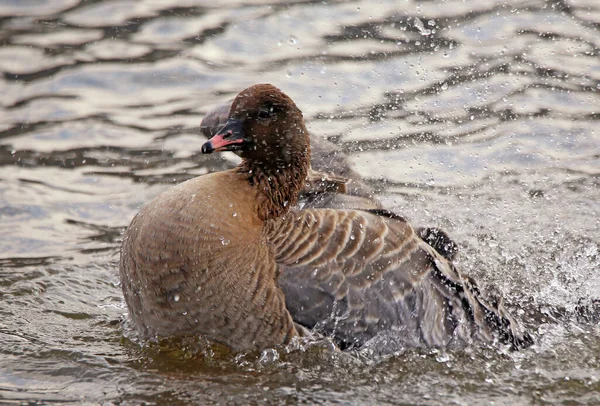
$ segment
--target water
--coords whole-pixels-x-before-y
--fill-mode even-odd
[[[600,402],[600,331],[599,326],[600,272],[600,4],[594,0],[558,2],[535,0],[408,2],[247,2],[155,1],[0,0],[0,316],[0,403],[79,404],[297,403],[390,404],[596,404]],[[325,342],[232,358],[200,342],[140,345],[128,328],[117,275],[120,235],[140,206],[175,182],[232,166],[233,156],[201,156],[198,126],[203,114],[251,84],[269,81],[286,91],[300,106],[312,132],[330,138],[346,151],[358,172],[374,185],[385,204],[418,225],[441,226],[461,245],[459,268],[501,292],[537,338],[535,347],[515,354],[481,347],[457,351],[417,350],[380,357],[366,350],[358,354],[335,353]]]

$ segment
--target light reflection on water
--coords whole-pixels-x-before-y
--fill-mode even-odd
[[[0,2],[0,88],[0,347],[0,401],[89,402],[184,404],[189,403],[455,403],[596,403],[600,401],[598,308],[600,256],[600,136],[597,129],[600,100],[600,6],[594,0],[560,3],[539,1],[349,2],[310,3],[222,2],[218,8],[206,2],[57,0],[50,2]],[[461,246],[460,267],[486,285],[496,287],[536,335],[537,346],[515,354],[477,347],[463,351],[412,350],[382,358],[369,353],[339,354],[320,342],[280,351],[279,361],[253,354],[234,359],[200,342],[139,345],[123,322],[124,308],[117,275],[119,237],[139,206],[179,180],[232,166],[232,157],[200,157],[198,127],[203,114],[249,85],[266,80],[284,89],[301,107],[313,133],[328,137],[341,146],[359,173],[375,185],[384,203],[418,224],[444,227]]]

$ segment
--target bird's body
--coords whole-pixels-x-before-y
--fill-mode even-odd
[[[316,327],[345,345],[357,346],[383,332],[396,332],[407,346],[445,346],[452,342],[491,341],[497,337],[518,347],[531,341],[499,303],[487,303],[471,280],[461,275],[449,259],[423,240],[404,219],[389,212],[330,208],[293,209],[309,173],[310,146],[301,113],[288,97],[270,85],[257,85],[245,90],[235,99],[226,125],[203,148],[203,152],[235,149],[244,160],[237,168],[195,178],[174,187],[146,205],[134,219],[124,237],[120,268],[123,291],[134,323],[139,331],[152,336],[169,336],[199,334],[237,350],[260,349],[289,342],[300,330],[295,323],[310,328]]]
[[[254,349],[257,343],[266,346],[281,344],[297,334],[292,320],[285,307],[285,297],[275,281],[277,268],[255,205],[250,204],[257,200],[257,192],[235,169],[191,179],[162,194],[143,208],[134,219],[124,239],[121,261],[122,283],[126,300],[136,327],[148,336],[173,336],[202,333],[216,341],[227,344],[234,349]]]

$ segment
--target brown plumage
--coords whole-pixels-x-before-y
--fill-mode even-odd
[[[519,348],[532,342],[529,335],[522,333],[514,319],[505,311],[500,302],[487,303],[471,279],[462,276],[451,262],[455,247],[450,239],[434,230],[423,230],[421,237],[432,240],[427,244],[403,218],[384,210],[294,209],[310,170],[310,142],[301,112],[289,97],[271,85],[255,85],[238,94],[231,107],[226,124],[201,148],[204,153],[226,150],[236,151],[243,163],[232,170],[201,176],[183,183],[164,193],[144,207],[133,220],[124,237],[120,268],[123,290],[134,324],[144,334],[163,336],[202,334],[235,350],[259,349],[289,342],[300,330],[294,323],[333,335],[344,346],[360,345],[381,333],[392,332],[407,346],[445,346],[454,342],[491,341],[496,337]]]

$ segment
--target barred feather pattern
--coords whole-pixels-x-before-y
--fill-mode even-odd
[[[317,329],[336,338],[344,347],[361,345],[379,333],[396,332],[403,345],[444,347],[454,343],[469,343],[474,340],[490,342],[497,338],[518,348],[531,344],[531,338],[522,332],[516,322],[504,309],[500,302],[487,302],[473,281],[461,275],[454,265],[416,235],[411,226],[401,218],[392,218],[357,210],[310,209],[290,212],[284,218],[272,221],[267,226],[268,239],[272,245],[280,272],[278,282],[286,297],[286,306],[295,321],[304,326]]]

